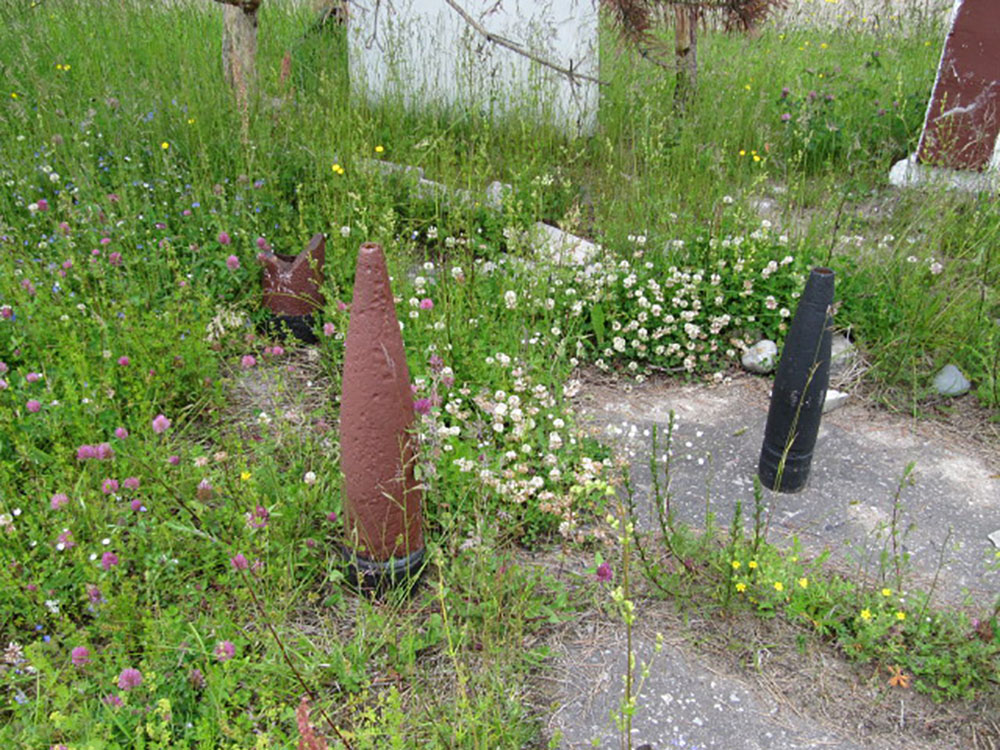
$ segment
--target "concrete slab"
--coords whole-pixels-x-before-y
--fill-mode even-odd
[[[795,714],[784,702],[759,690],[758,686],[710,668],[702,658],[680,644],[665,644],[658,654],[655,650],[655,638],[642,634],[633,641],[638,672],[644,663],[650,666],[649,675],[641,686],[631,732],[633,748],[704,750],[803,750],[820,747],[830,750],[861,750],[865,747],[837,737],[834,731]],[[561,736],[559,747],[568,750],[619,747],[620,735],[613,716],[620,716],[626,648],[623,629],[608,623],[589,623],[590,634],[558,644],[557,662],[562,666],[557,677],[562,684],[567,699],[549,720],[548,733]]]
[[[956,448],[951,438],[920,433],[910,421],[877,416],[860,404],[849,404],[823,417],[807,488],[798,494],[777,494],[764,489],[764,501],[772,513],[771,532],[789,537],[795,535],[811,555],[830,547],[834,560],[875,578],[879,573],[879,555],[887,543],[897,490],[900,502],[901,551],[910,556],[910,576],[914,584],[930,585],[940,565],[937,599],[959,605],[968,593],[974,600],[987,601],[1000,587],[1000,576],[985,567],[995,550],[988,535],[1000,526],[1000,487],[996,465]],[[624,393],[621,387],[592,387],[582,394],[579,408],[599,434],[630,454],[641,527],[652,528],[655,520],[651,502],[649,460],[652,427],[658,427],[662,438],[672,410],[676,414],[671,477],[672,509],[680,521],[703,527],[707,506],[721,525],[729,525],[738,499],[742,501],[745,528],[752,517],[754,479],[767,414],[769,379],[747,377],[716,387],[647,382]],[[899,485],[910,462],[915,465],[907,481]]]
[[[911,556],[910,585],[930,583],[941,561],[938,600],[960,604],[966,590],[982,607],[996,595],[1000,576],[988,572],[982,562],[995,551],[991,533],[1000,527],[1000,459],[954,443],[942,431],[925,431],[906,420],[871,411],[854,400],[823,419],[809,483],[795,495],[764,494],[773,514],[771,542],[795,534],[808,555],[830,547],[833,561],[874,577],[902,475],[910,462],[915,462],[912,479],[901,488],[902,528],[908,528],[902,548]],[[909,690],[886,700],[882,678],[859,685],[855,672],[833,653],[809,650],[790,659],[775,653],[776,667],[770,668],[769,646],[755,646],[754,668],[734,669],[730,660],[693,648],[679,632],[671,602],[639,602],[633,639],[637,673],[650,663],[649,674],[638,693],[631,735],[633,748],[705,750],[793,750],[822,747],[834,750],[858,750],[869,747],[940,749],[955,747],[956,732],[938,741],[922,728],[949,722],[946,709]],[[665,429],[672,411],[677,415],[672,460],[672,507],[680,521],[701,527],[708,506],[720,525],[728,524],[739,497],[748,520],[753,507],[753,482],[767,414],[770,379],[746,376],[716,387],[659,382],[586,386],[578,397],[578,411],[593,429],[630,458],[642,528],[652,528],[649,461],[652,428]],[[556,709],[545,727],[554,747],[569,749],[622,747],[613,716],[620,713],[628,645],[623,622],[596,615],[553,644]],[[656,629],[662,629],[667,639],[660,653],[655,653]],[[826,713],[832,699],[847,715]],[[797,675],[815,675],[806,685]]]

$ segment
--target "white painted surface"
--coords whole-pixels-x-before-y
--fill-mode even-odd
[[[591,133],[596,123],[598,84],[570,78],[491,42],[466,23],[444,0],[359,0],[351,4],[349,56],[353,90],[375,101],[399,97],[407,106],[424,108],[444,105],[459,111],[468,110],[494,117],[522,112],[553,122],[569,134]],[[598,17],[595,0],[455,0],[472,17],[492,33],[505,38],[558,65],[596,78],[598,69]]]

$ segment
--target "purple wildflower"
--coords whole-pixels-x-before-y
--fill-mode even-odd
[[[597,580],[603,583],[610,582],[613,576],[612,570],[610,564],[606,562],[602,562],[596,569],[596,576]]]
[[[221,662],[229,661],[235,654],[235,646],[230,640],[224,640],[219,642],[214,652],[217,659]]]
[[[71,654],[71,659],[74,666],[83,667],[91,661],[89,649],[83,646],[79,646],[72,649]]]
[[[126,691],[137,687],[141,685],[143,680],[141,672],[134,668],[125,668],[120,674],[118,680],[119,688]]]

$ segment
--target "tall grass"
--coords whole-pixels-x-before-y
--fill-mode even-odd
[[[673,114],[671,78],[602,31],[602,98],[597,133],[582,138],[518,117],[495,121],[473,111],[418,112],[397,101],[366,103],[351,95],[343,31],[313,28],[314,16],[303,4],[262,4],[257,85],[246,121],[220,73],[221,12],[215,3],[45,2],[0,3],[0,591],[0,692],[0,741],[18,747],[267,747],[294,744],[294,712],[304,685],[352,747],[382,747],[403,737],[444,748],[530,745],[541,735],[535,695],[512,688],[544,662],[544,629],[592,603],[593,591],[518,562],[515,544],[599,545],[609,536],[601,524],[612,469],[607,449],[586,438],[573,421],[574,369],[589,363],[640,378],[659,368],[722,379],[742,346],[761,334],[780,338],[809,263],[819,259],[841,270],[839,325],[849,326],[873,364],[871,380],[891,398],[918,409],[936,367],[955,360],[975,382],[983,404],[998,404],[996,207],[990,200],[931,193],[887,199],[888,166],[913,148],[943,31],[931,22],[821,30],[771,25],[752,38],[702,31],[700,90],[683,120]],[[376,604],[344,593],[337,556],[341,483],[335,432],[339,376],[357,245],[367,239],[385,244],[415,388],[430,407],[419,423],[428,496],[429,580],[410,600]],[[318,361],[261,337],[256,253],[263,247],[295,252],[318,230],[329,234]],[[406,180],[385,179],[367,165],[372,158],[419,166],[435,181],[477,193],[497,179],[514,187],[500,211],[420,196]],[[561,267],[538,258],[522,234],[539,220],[600,240],[604,249],[589,268]],[[231,560],[246,556],[255,600]],[[757,211],[765,199],[776,205],[765,227]],[[162,413],[172,426],[156,433],[152,420]]]

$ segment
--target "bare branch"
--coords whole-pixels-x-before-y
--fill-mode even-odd
[[[539,64],[549,68],[569,77],[574,82],[578,80],[587,81],[601,85],[608,85],[608,82],[576,71],[571,67],[566,68],[541,57],[510,40],[491,32],[480,24],[453,0],[444,0],[471,27],[488,41],[508,49]]]
[[[215,2],[220,4],[234,6],[240,8],[246,13],[253,13],[258,9],[262,0],[212,0]]]

